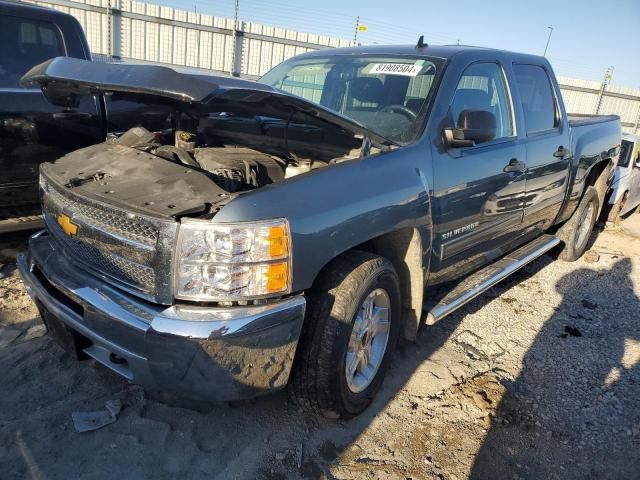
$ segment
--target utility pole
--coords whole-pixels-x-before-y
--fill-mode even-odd
[[[601,109],[603,102],[606,89],[610,82],[614,71],[614,66],[609,66],[606,71],[603,79],[599,93],[595,113],[596,115],[600,114]]]
[[[108,14],[107,22],[107,26],[106,53],[110,62],[113,54],[112,28],[112,7],[111,0],[107,0],[107,16]]]
[[[110,58],[110,62],[114,60],[119,61],[122,53],[122,7],[121,0],[109,0],[107,9],[108,11],[107,34],[107,53]]]
[[[546,55],[550,41],[553,32],[553,28],[554,27],[551,26],[547,27],[549,30],[549,32],[543,55],[544,56],[546,57]]]
[[[234,5],[234,24],[232,52],[231,69],[230,73],[234,76],[240,76],[240,63],[242,60],[242,56],[243,42],[241,36],[242,34],[239,29],[240,26],[239,21],[239,0],[235,0]]]
[[[357,38],[360,24],[359,19],[359,15],[358,17],[357,15],[355,24],[354,35],[353,46],[357,46]]]

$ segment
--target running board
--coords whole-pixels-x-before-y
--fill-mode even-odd
[[[5,219],[0,221],[0,234],[28,230],[43,228],[44,224],[42,215],[32,215],[34,216],[29,216]]]
[[[551,235],[542,235],[502,258],[463,280],[427,313],[426,325],[432,325],[441,320],[484,292],[500,282],[524,266],[542,255],[559,244],[560,240],[556,237]]]

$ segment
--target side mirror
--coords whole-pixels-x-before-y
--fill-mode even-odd
[[[54,84],[49,83],[40,85],[41,90],[48,102],[54,105],[73,109],[79,107],[80,103],[80,97],[76,94],[55,87],[55,81]]]
[[[490,112],[482,110],[463,110],[460,114],[457,123],[457,128],[445,128],[444,133],[445,139],[450,147],[466,147],[491,140],[495,138],[497,131],[497,124],[495,116]]]

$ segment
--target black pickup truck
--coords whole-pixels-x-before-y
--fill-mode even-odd
[[[77,20],[72,16],[55,10],[17,2],[0,1],[0,233],[32,228],[42,225],[38,191],[39,163],[52,161],[67,153],[105,140],[107,131],[122,132],[139,123],[157,129],[154,110],[145,111],[145,106],[135,102],[121,102],[102,97],[86,97],[72,108],[53,105],[47,101],[39,88],[22,88],[19,79],[32,67],[48,59],[61,56],[90,60],[91,54],[83,31]],[[161,114],[161,121],[166,120],[166,114]]]
[[[296,399],[309,410],[331,417],[351,417],[367,407],[381,385],[398,338],[414,339],[421,323],[434,324],[527,263],[556,247],[562,259],[574,261],[585,251],[611,179],[622,136],[618,116],[568,119],[553,71],[545,58],[489,49],[458,46],[427,46],[421,42],[416,46],[377,46],[318,51],[292,58],[265,75],[258,83],[225,77],[189,78],[164,67],[98,64],[60,57],[33,68],[23,79],[25,86],[39,85],[52,103],[73,108],[88,98],[115,96],[166,106],[172,113],[174,129],[155,131],[137,127],[107,142],[76,151],[41,168],[40,187],[47,230],[32,236],[28,253],[19,257],[19,268],[47,326],[62,343],[82,357],[91,357],[131,381],[205,399],[228,400],[264,394],[291,384]]]

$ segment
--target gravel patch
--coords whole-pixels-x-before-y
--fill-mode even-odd
[[[70,359],[40,328],[40,320],[13,265],[16,250],[24,247],[25,236],[0,238],[0,263],[6,278],[0,279],[0,450],[1,478],[165,479],[174,478],[241,479],[356,478],[379,479],[532,479],[637,478],[640,466],[640,215],[634,215],[618,227],[598,234],[589,257],[570,264],[543,257],[435,326],[423,328],[416,343],[401,343],[380,396],[365,414],[349,422],[331,422],[303,416],[284,392],[254,401],[225,404],[206,404],[183,401],[131,385],[97,364]],[[107,400],[118,400],[124,405],[116,422],[94,432],[76,433],[71,420],[71,412],[101,410]]]

